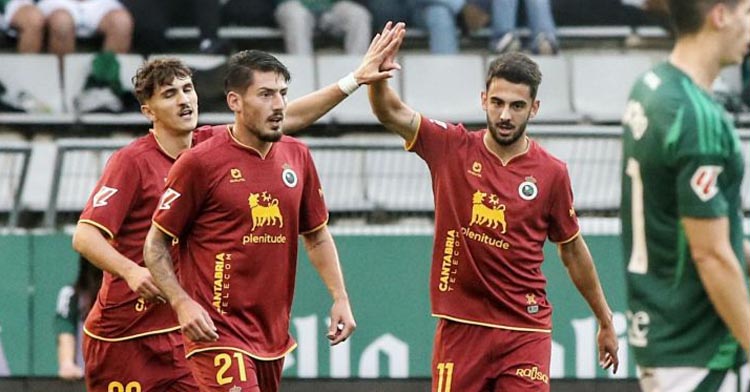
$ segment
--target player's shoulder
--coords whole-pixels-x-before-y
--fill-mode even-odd
[[[136,164],[149,154],[156,152],[158,147],[156,145],[153,135],[149,133],[149,134],[139,137],[113,153],[112,157],[114,161],[130,164]]]
[[[280,147],[286,150],[291,151],[305,152],[309,151],[309,147],[306,143],[299,139],[287,135],[283,135],[281,139],[277,143]]]
[[[208,125],[202,126],[196,129],[193,133],[193,141],[194,145],[198,145],[224,132],[228,132],[228,124],[222,124],[220,125]]]
[[[186,151],[181,155],[199,157],[208,155],[212,153],[217,149],[221,148],[227,144],[229,140],[229,132],[225,126],[223,132],[217,127],[211,127],[211,130],[201,130],[201,132],[209,132],[213,134],[206,133],[205,135],[210,137],[205,138],[201,143],[197,144],[192,148]]]
[[[541,164],[545,165],[551,170],[562,172],[567,171],[567,163],[550,152],[533,139],[529,138],[530,142],[530,147],[529,145],[530,152],[533,158]]]

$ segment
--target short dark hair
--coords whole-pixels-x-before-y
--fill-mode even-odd
[[[532,99],[536,99],[537,91],[542,79],[542,75],[537,63],[532,60],[527,56],[518,52],[513,52],[502,54],[490,63],[486,79],[486,88],[488,90],[493,79],[504,79],[512,83],[522,84],[529,86]]]
[[[674,32],[677,37],[697,33],[702,28],[706,16],[710,9],[718,4],[725,4],[730,7],[735,8],[738,4],[740,0],[669,0],[668,6],[669,8],[669,19]]]
[[[287,83],[292,79],[289,71],[284,64],[280,62],[277,58],[267,52],[256,50],[243,50],[231,56],[228,62],[228,68],[224,83],[224,90],[225,94],[231,91],[242,94],[253,82],[253,76],[255,71],[264,72],[274,72],[283,76]]]
[[[132,81],[135,89],[134,93],[140,104],[144,104],[152,96],[159,86],[170,82],[176,78],[187,78],[192,77],[192,70],[177,58],[158,58],[144,63],[138,70],[135,76],[133,76]]]

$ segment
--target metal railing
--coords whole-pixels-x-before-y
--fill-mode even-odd
[[[0,210],[8,211],[8,217],[6,225],[9,229],[17,227],[21,208],[21,197],[27,175],[31,153],[31,147],[26,142],[13,142],[3,141],[0,145]]]

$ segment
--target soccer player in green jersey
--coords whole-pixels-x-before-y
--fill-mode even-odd
[[[740,191],[744,166],[738,134],[723,109],[710,94],[712,84],[722,67],[740,63],[750,44],[750,0],[669,0],[670,15],[677,39],[669,60],[648,71],[635,83],[624,115],[622,195],[621,213],[628,293],[629,341],[639,366],[641,388],[647,392],[720,391],[739,391],[740,384],[747,388],[747,375],[738,378],[739,373],[747,373],[746,357],[750,348],[750,306],[745,269]]]

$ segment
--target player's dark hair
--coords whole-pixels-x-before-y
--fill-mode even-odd
[[[178,59],[174,58],[159,58],[144,63],[138,70],[132,81],[135,89],[134,93],[140,104],[144,104],[152,96],[159,86],[170,83],[176,78],[182,79],[192,77],[192,70]]]
[[[696,33],[702,28],[706,16],[713,6],[720,4],[725,4],[731,8],[737,7],[739,0],[669,0],[668,2],[670,23],[676,36],[679,37]]]
[[[504,79],[512,83],[523,84],[529,86],[532,99],[536,98],[538,87],[542,79],[542,74],[537,64],[527,56],[518,52],[513,52],[502,54],[490,63],[486,79],[486,88],[488,90],[493,79]]]
[[[241,94],[254,82],[254,71],[265,72],[274,72],[284,77],[287,84],[291,78],[290,73],[286,66],[275,57],[269,53],[257,50],[243,50],[231,56],[228,62],[228,68],[224,83],[224,90],[225,94],[231,91]]]

